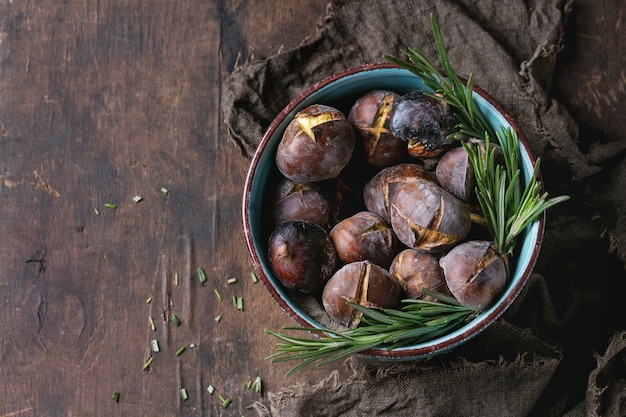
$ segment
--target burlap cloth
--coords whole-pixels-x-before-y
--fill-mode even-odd
[[[624,171],[607,173],[607,162],[624,157],[625,142],[596,146],[581,146],[577,125],[562,107],[548,96],[557,54],[563,48],[565,20],[575,3],[567,0],[367,0],[330,4],[328,14],[321,19],[318,34],[297,48],[265,59],[239,65],[224,82],[222,102],[228,130],[245,155],[250,156],[273,117],[299,92],[324,76],[359,64],[383,61],[383,53],[400,57],[405,47],[414,47],[436,61],[429,20],[431,11],[437,14],[452,63],[461,77],[473,72],[477,83],[509,111],[524,131],[535,154],[541,156],[544,181],[551,194],[570,194],[571,201],[550,211],[542,251],[535,272],[519,299],[500,320],[478,337],[447,354],[424,362],[392,363],[368,362],[357,356],[348,361],[354,375],[341,382],[335,372],[315,386],[289,386],[253,405],[259,416],[568,416],[626,416],[626,315],[620,310],[625,285],[623,261],[625,252],[622,229]]]

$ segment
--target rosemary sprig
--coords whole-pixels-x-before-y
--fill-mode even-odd
[[[373,349],[389,349],[427,341],[453,330],[476,314],[476,310],[460,305],[454,298],[439,294],[431,293],[440,301],[429,301],[417,299],[404,300],[402,309],[377,309],[364,307],[353,303],[348,303],[362,314],[361,326],[343,331],[323,330],[328,335],[322,335],[315,339],[292,336],[266,329],[265,332],[278,338],[276,352],[267,358],[277,362],[296,360],[300,362],[289,370],[285,376],[289,376],[311,363],[317,362],[321,366],[353,354]],[[320,329],[296,326],[283,328],[285,330],[315,332]]]
[[[568,195],[548,199],[548,194],[542,191],[542,183],[537,179],[540,158],[535,164],[533,173],[524,187],[519,166],[518,137],[512,129],[500,127],[498,132],[489,124],[479,107],[475,105],[473,97],[473,74],[469,75],[465,86],[450,63],[435,15],[431,13],[431,23],[441,67],[445,75],[427,58],[417,50],[410,48],[405,53],[409,62],[385,55],[389,61],[417,75],[432,92],[424,93],[450,105],[457,120],[456,130],[450,136],[461,141],[468,153],[476,179],[476,194],[489,230],[499,253],[509,256],[514,252],[516,237],[521,233],[549,208],[569,199]],[[488,144],[493,138],[497,139],[504,156],[504,167],[495,161],[495,149]],[[467,140],[471,138],[483,139],[487,144],[483,147]]]

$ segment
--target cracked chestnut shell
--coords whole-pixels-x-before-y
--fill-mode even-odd
[[[288,221],[295,221],[300,220],[318,224],[324,227],[328,226],[330,214],[330,205],[328,200],[318,189],[314,184],[306,183],[298,183],[283,177],[280,181],[275,191],[273,198],[273,206],[271,210],[275,226]]]
[[[336,255],[334,247],[325,230],[321,226],[303,221],[290,221],[280,224],[271,234],[269,240],[268,257],[272,271],[278,280],[289,289],[305,293],[314,293],[320,290],[335,270],[336,262]]]
[[[442,101],[419,92],[411,92],[401,96],[396,102],[390,120],[390,131],[397,137],[408,142],[408,151],[410,155],[420,158],[430,158],[440,155],[454,140],[447,137],[455,129],[456,121],[449,105]]]
[[[367,260],[384,268],[388,268],[396,252],[397,241],[392,230],[382,217],[372,212],[362,211],[341,221],[333,227],[329,234],[329,236],[335,247],[337,255],[342,262],[349,263]]]
[[[315,182],[337,177],[350,160],[354,150],[355,144],[354,128],[342,112],[331,106],[316,104],[308,107],[297,113],[287,127],[278,146],[276,154],[276,163],[281,173],[286,177],[296,182]]]
[[[395,190],[391,206],[391,225],[398,239],[407,246],[429,252],[441,252],[450,248],[465,239],[471,229],[470,213],[467,205],[433,182],[427,180],[419,179],[413,182],[405,184]]]
[[[349,302],[372,308],[394,308],[401,302],[402,290],[399,283],[390,275],[388,271],[368,261],[360,261],[345,265],[336,272],[327,282],[322,293],[322,301],[324,309],[331,318],[338,323],[349,328],[353,328],[359,325],[362,314],[347,304]]]
[[[465,201],[470,201],[474,193],[476,182],[474,171],[465,147],[460,147],[452,148],[442,155],[436,167],[435,173],[439,184],[445,189],[458,198]],[[496,144],[490,143],[490,147],[494,152],[494,159],[497,164],[504,165],[504,156],[501,147]],[[484,140],[476,139],[469,139],[467,144],[478,149],[485,156],[486,144]]]
[[[431,254],[418,250],[409,248],[404,250],[397,254],[390,266],[389,270],[392,276],[397,279],[407,296],[411,298],[421,298],[427,300],[433,300],[432,296],[424,295],[423,290],[425,288],[443,294],[449,295],[450,293],[445,280],[444,273],[437,258]]]
[[[447,151],[441,158],[436,167],[436,173],[437,179],[440,185],[454,196],[462,200],[469,201],[474,192],[474,188],[476,183],[473,169],[466,150],[462,147],[457,147]]]
[[[373,166],[382,167],[393,165],[407,154],[407,146],[405,142],[393,135],[389,129],[390,116],[395,102],[401,96],[393,91],[385,90],[375,90],[362,95],[351,107],[348,118],[354,127],[356,135],[358,148],[365,162]]]
[[[444,271],[446,281],[451,292],[461,304],[478,310],[482,310],[490,305],[497,295],[501,293],[508,279],[508,261],[506,257],[497,253],[495,246],[492,241],[468,241],[455,246],[451,251],[440,259],[440,264]]]
[[[363,192],[364,203],[368,210],[379,215],[389,223],[391,220],[391,202],[397,188],[404,184],[413,182],[419,179],[424,179],[432,181],[436,181],[436,176],[419,165],[404,163],[385,168],[380,171],[365,184]]]

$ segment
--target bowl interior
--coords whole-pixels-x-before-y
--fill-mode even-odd
[[[306,90],[286,107],[269,127],[251,163],[244,192],[243,210],[245,234],[255,269],[274,298],[289,315],[301,325],[325,329],[304,307],[300,298],[284,288],[273,275],[266,257],[269,232],[262,215],[266,190],[276,172],[275,152],[287,125],[298,111],[312,104],[326,104],[331,105],[347,113],[355,100],[364,93],[376,89],[389,89],[401,94],[414,90],[428,91],[421,79],[403,69],[383,64],[349,70],[342,74],[328,78]],[[370,355],[393,359],[412,359],[430,356],[445,351],[473,337],[499,317],[518,295],[529,276],[537,257],[543,231],[543,218],[532,224],[518,242],[509,284],[496,302],[473,320],[455,331],[434,340],[392,350],[373,350]],[[521,166],[526,182],[532,174],[535,160],[522,133],[509,116],[485,93],[476,88],[475,103],[481,108],[491,126],[513,127],[520,139]]]

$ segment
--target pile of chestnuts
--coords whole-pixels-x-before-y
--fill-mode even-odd
[[[442,101],[419,92],[402,93],[376,89],[360,96],[346,113],[323,103],[312,105],[298,112],[288,125],[275,154],[279,173],[267,196],[266,214],[272,230],[268,240],[268,260],[275,277],[286,287],[294,291],[318,296],[324,309],[337,324],[351,328],[359,325],[360,315],[348,302],[370,307],[397,308],[403,298],[426,298],[437,293],[452,295],[462,304],[480,310],[488,306],[506,285],[509,266],[506,258],[496,251],[485,227],[472,222],[477,207],[474,194],[475,179],[465,149],[449,137],[456,123],[450,108]]]

